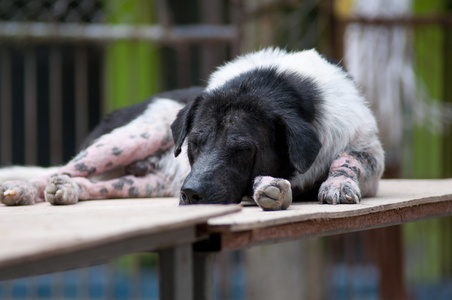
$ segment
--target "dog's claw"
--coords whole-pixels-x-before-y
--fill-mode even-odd
[[[335,204],[359,204],[361,196],[360,190],[358,186],[354,181],[348,180],[343,180],[339,178],[331,178],[323,183],[319,191],[318,198],[320,203]]]
[[[61,199],[63,196],[63,190],[57,190],[56,194],[55,192],[55,197],[59,199]]]
[[[6,197],[13,197],[17,195],[17,192],[14,190],[9,189],[7,190],[2,194]]]

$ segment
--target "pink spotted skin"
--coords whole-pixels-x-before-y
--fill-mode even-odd
[[[101,136],[95,140],[65,165],[59,168],[54,174],[38,176],[26,181],[5,181],[0,186],[0,201],[6,205],[29,205],[47,200],[52,204],[74,204],[81,200],[117,198],[156,197],[174,196],[179,193],[181,182],[188,172],[189,168],[188,163],[183,157],[175,160],[173,156],[174,146],[171,133],[170,126],[177,113],[183,105],[170,99],[158,99],[150,104],[144,112],[129,123]],[[139,175],[127,174],[128,166],[133,164],[135,170],[140,166],[144,165],[148,167],[144,172],[138,170]],[[140,161],[144,163],[135,164]]]

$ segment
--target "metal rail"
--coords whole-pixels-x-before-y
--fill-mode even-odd
[[[137,40],[153,42],[160,44],[193,42],[214,43],[235,40],[238,35],[238,30],[232,25],[190,25],[167,27],[158,25],[98,24],[66,23],[22,22],[0,22],[0,39],[4,40],[25,41],[57,41],[61,42],[65,41],[108,42],[120,40]]]

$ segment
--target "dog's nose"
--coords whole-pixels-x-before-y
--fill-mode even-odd
[[[181,199],[184,204],[195,204],[201,202],[204,198],[204,194],[202,193],[197,192],[191,189],[182,189],[181,192]]]

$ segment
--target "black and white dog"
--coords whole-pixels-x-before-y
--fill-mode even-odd
[[[118,111],[109,116],[92,132],[84,149],[66,165],[58,169],[54,176],[42,175],[26,182],[18,181],[4,182],[0,188],[0,200],[7,205],[31,204],[43,198],[53,204],[70,204],[87,199],[127,197],[180,196],[180,204],[219,203],[239,203],[245,198],[251,198],[265,210],[286,209],[294,199],[303,199],[304,194],[315,191],[321,203],[359,203],[362,196],[375,196],[384,167],[384,156],[375,119],[350,76],[339,66],[329,62],[314,50],[291,52],[271,48],[239,57],[221,67],[213,73],[205,89],[195,88],[159,95],[141,104]],[[101,174],[103,180],[94,180]]]

